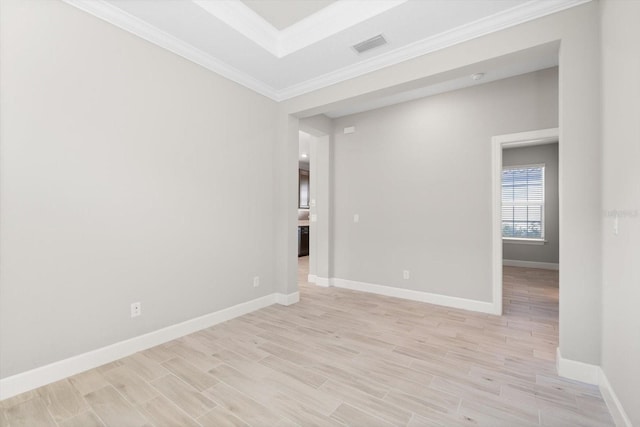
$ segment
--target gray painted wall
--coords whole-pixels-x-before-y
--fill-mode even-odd
[[[505,241],[503,245],[503,260],[517,260],[550,263],[557,264],[559,259],[559,224],[558,171],[558,143],[528,147],[509,148],[503,150],[503,166],[511,166],[537,164],[545,164],[545,241],[544,245],[537,245],[511,242]]]
[[[599,24],[600,16],[599,2],[588,2],[572,8],[436,51],[335,84],[282,102],[278,122],[279,136],[277,177],[278,197],[276,201],[280,213],[275,224],[277,239],[275,249],[277,254],[276,273],[283,290],[290,290],[296,282],[295,211],[296,193],[294,183],[298,144],[297,129],[298,117],[306,117],[350,106],[359,101],[367,101],[402,90],[414,89],[465,73],[475,73],[485,64],[503,60],[549,44],[561,46],[559,53],[559,123],[561,143],[559,149],[561,199],[560,204],[560,256],[562,267],[560,274],[560,309],[559,336],[561,353],[565,358],[592,364],[600,364],[602,284],[601,277],[601,136],[600,129],[601,107],[599,86],[601,65]],[[584,187],[594,190],[585,192]]]
[[[2,267],[0,285],[0,377],[5,377],[218,310],[274,292],[274,170],[272,161],[276,135],[276,103],[171,53],[60,1],[1,1],[0,90],[1,151],[0,214]],[[142,302],[142,316],[130,319],[130,303]],[[260,288],[252,288],[252,276],[261,276]]]
[[[604,210],[602,218],[603,240],[603,290],[602,297],[603,317],[602,368],[634,426],[640,426],[640,363],[640,312],[637,307],[640,300],[640,112],[640,57],[638,53],[640,48],[640,2],[606,1],[600,3],[602,8],[603,132],[603,204]],[[617,212],[618,218],[618,235],[614,234],[614,220]]]
[[[512,78],[342,118],[335,120],[333,171],[333,277],[490,302],[492,297],[491,246],[491,136],[554,127],[558,124],[558,78],[557,67]],[[348,126],[355,126],[357,132],[344,135],[341,130]],[[402,270],[409,270],[411,279],[403,279]],[[360,223],[353,223],[353,214],[359,214]]]

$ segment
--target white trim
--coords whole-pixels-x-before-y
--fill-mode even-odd
[[[275,56],[280,58],[280,32],[263,18],[242,2],[234,0],[218,0],[214,1],[206,0],[192,0],[192,2],[229,26]]]
[[[218,19],[222,21],[279,59],[300,50],[387,11],[407,1],[408,0],[367,0],[365,8],[362,3],[347,1],[336,2],[280,31],[245,4],[236,0],[219,0],[215,1],[201,0],[193,0],[193,2]]]
[[[337,278],[330,279],[330,285],[335,287],[365,292],[405,299],[422,302],[449,307],[491,314],[498,314],[493,303],[462,298],[407,289],[350,280]]]
[[[601,366],[586,363],[563,358],[559,346],[556,352],[556,367],[559,376],[570,379],[575,380],[594,385],[598,385],[602,395],[614,421],[616,426],[621,427],[632,427],[631,421],[615,392]]]
[[[532,168],[545,168],[547,164],[543,163],[540,163],[536,164],[521,164],[517,165],[503,166],[503,170],[523,169]],[[524,145],[529,145],[525,143]],[[513,148],[511,145],[509,147]]]
[[[493,304],[497,313],[502,315],[503,279],[503,274],[502,270],[503,264],[503,246],[501,222],[502,216],[501,212],[502,206],[501,184],[502,168],[502,152],[503,148],[508,147],[530,145],[539,145],[547,143],[559,141],[559,128],[545,129],[511,134],[499,135],[492,137],[492,239],[492,268],[493,284],[492,288],[493,300]]]
[[[94,368],[169,341],[255,311],[276,303],[294,303],[298,296],[298,292],[287,295],[274,293],[249,301],[154,331],[94,350],[8,377],[0,380],[0,401],[16,395]]]
[[[546,129],[522,132],[517,133],[500,135],[492,137],[492,141],[502,144],[502,148],[509,148],[525,146],[550,144],[551,143],[558,142],[559,138],[559,128],[549,128]]]
[[[281,305],[288,306],[299,302],[300,296],[298,291],[288,294],[283,294],[279,293],[275,294],[276,298],[276,302]]]
[[[542,1],[532,0],[515,7],[388,52],[285,88],[278,90],[252,76],[225,63],[212,56],[103,0],[62,0],[67,3],[189,60],[276,101],[282,101],[421,56],[439,50],[576,6],[592,0],[550,0]],[[292,38],[290,42],[283,42],[280,48],[274,47],[272,42],[265,41],[271,32],[262,24],[255,24],[257,18],[237,17],[231,19],[235,10],[247,7],[240,2],[230,1],[220,2],[197,2],[212,14],[211,8],[220,3],[225,5],[220,19],[236,29],[243,27],[244,34],[267,50],[280,49],[285,52],[289,49],[300,49],[302,45],[323,36],[339,27],[344,27],[349,20],[355,26],[364,15],[347,15],[335,17],[334,10],[343,13],[340,9],[352,3],[347,1],[336,2],[321,13],[333,16],[333,23],[318,25],[313,20],[324,19],[320,13],[316,19],[312,16],[280,32],[279,37]],[[401,4],[403,0],[375,1],[379,8],[371,9],[364,14],[378,14],[384,12],[384,3],[390,8]],[[302,38],[301,33],[308,34]]]
[[[533,268],[537,269],[554,270],[559,270],[559,264],[557,263],[537,262],[533,261],[513,260],[505,260],[501,263],[505,266],[518,267]]]
[[[337,70],[322,75],[288,87],[279,91],[280,100],[285,100],[335,84],[430,53],[440,50],[489,34],[592,1],[590,0],[554,0],[542,1],[532,0],[526,3],[436,35]]]
[[[563,358],[559,347],[557,347],[556,356],[556,368],[559,376],[593,385],[597,385],[599,381],[599,374],[600,366]]]
[[[408,0],[368,0],[364,3],[355,1],[337,1],[302,20],[280,31],[279,38],[279,53],[278,57],[282,57],[307,47],[317,42],[325,39],[396,7],[406,2]]]
[[[132,15],[103,0],[62,0],[66,3],[120,28],[201,66],[243,86],[276,101],[281,100],[278,91],[265,83],[229,65],[183,41]]]
[[[503,302],[502,292],[503,290],[503,266],[502,217],[502,192],[501,188],[502,166],[502,144],[493,137],[492,142],[492,222],[493,226],[492,249],[492,273],[493,279],[492,294],[493,302],[498,313],[502,316]]]
[[[323,287],[327,287],[331,286],[331,278],[319,277],[315,275],[309,275],[309,277],[308,281],[317,285]]]
[[[619,400],[606,375],[602,369],[599,370],[599,387],[602,395],[614,421],[616,426],[621,427],[632,427],[631,421],[624,408]]]
[[[543,239],[535,239],[517,238],[513,238],[503,237],[502,240],[504,244],[513,244],[536,245],[543,245],[547,243],[548,243],[548,241]]]

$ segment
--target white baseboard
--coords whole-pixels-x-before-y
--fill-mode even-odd
[[[0,401],[19,394],[128,356],[132,354],[235,318],[277,303],[285,305],[293,304],[299,300],[299,292],[287,295],[275,293],[249,301],[173,325],[139,336],[59,361],[15,375],[0,380]]]
[[[556,365],[559,376],[598,386],[617,427],[632,427],[631,421],[618,398],[601,366],[590,364],[563,358],[559,348],[557,348],[556,357]]]
[[[503,262],[503,266],[521,267],[541,269],[552,270],[559,270],[559,264],[557,263],[535,262],[531,261],[513,260],[508,260],[504,259]]]
[[[599,375],[599,388],[604,399],[617,427],[632,427],[632,423],[607,378],[603,370],[600,368]]]
[[[331,279],[329,278],[319,277],[315,275],[309,275],[308,278],[308,282],[316,284],[318,286],[324,287],[328,287],[331,286]]]
[[[288,306],[299,302],[300,296],[299,292],[295,292],[290,294],[283,294],[279,293],[275,294],[276,296],[276,301],[278,304]]]
[[[599,372],[600,366],[563,358],[559,346],[556,352],[556,367],[559,376],[566,378],[571,379],[590,384],[595,385],[599,384]]]
[[[416,301],[424,302],[438,305],[467,310],[491,314],[499,314],[496,309],[493,303],[431,293],[388,286],[367,283],[337,278],[330,279],[330,285],[335,287],[373,293],[388,296]]]

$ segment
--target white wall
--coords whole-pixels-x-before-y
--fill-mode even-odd
[[[278,277],[286,280],[285,288],[296,281],[295,262],[296,253],[289,242],[295,241],[295,220],[288,212],[295,212],[295,189],[286,184],[295,178],[287,168],[296,167],[297,137],[288,127],[296,127],[298,118],[329,111],[400,90],[418,88],[460,72],[473,73],[486,62],[494,61],[551,43],[560,45],[559,68],[560,182],[560,262],[564,268],[560,271],[560,348],[565,358],[592,364],[600,364],[601,316],[601,248],[600,91],[599,13],[599,2],[590,2],[579,6],[475,39],[439,50],[283,102],[278,122],[280,131],[278,150],[279,167],[288,172],[277,175],[279,194],[277,205],[281,212],[277,248],[279,261],[277,267]]]
[[[545,197],[544,219],[545,243],[540,245],[517,242],[511,242],[507,240],[503,242],[503,259],[555,264],[559,263],[559,208],[558,185],[558,144],[550,144],[504,149],[502,154],[503,166],[513,166],[537,164],[545,164],[545,187],[544,191]]]
[[[341,118],[335,120],[334,147],[332,260],[334,277],[488,302],[492,300],[491,136],[557,127],[558,116],[557,103],[558,78],[557,67],[541,71]],[[346,126],[355,126],[356,132],[348,135],[342,132]],[[410,270],[410,280],[403,279],[402,270]],[[353,223],[353,214],[359,214],[359,223]]]
[[[0,377],[5,377],[274,292],[274,179],[273,154],[276,135],[276,103],[62,2],[43,0],[6,0],[1,1],[0,136],[0,246],[2,265],[0,288]],[[130,319],[130,302],[142,302],[142,316]],[[252,288],[253,275],[261,276],[261,287]]]
[[[602,218],[603,240],[603,291],[602,295],[603,317],[602,367],[633,425],[640,425],[640,331],[640,312],[638,305],[640,298],[640,84],[638,78],[640,74],[640,1],[602,1],[601,6],[602,13],[603,131],[603,204],[604,210]],[[617,211],[619,234],[614,235],[614,220]]]

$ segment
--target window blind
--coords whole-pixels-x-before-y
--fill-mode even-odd
[[[528,165],[524,166],[504,167],[502,173],[502,238],[533,239],[544,239],[544,179],[545,165]]]

